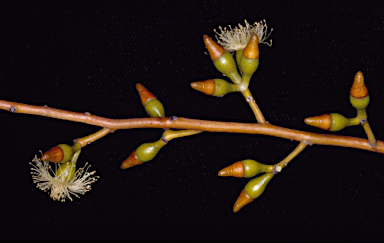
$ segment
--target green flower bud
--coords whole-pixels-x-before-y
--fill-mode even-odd
[[[274,174],[270,173],[265,173],[265,174],[252,180],[247,183],[244,189],[245,192],[250,198],[255,199],[259,197],[264,191],[266,186],[271,179],[273,178]]]
[[[330,131],[339,131],[348,126],[349,124],[349,120],[342,115],[337,113],[330,113],[330,114],[332,118],[332,124],[329,130]]]
[[[244,176],[245,178],[249,178],[254,176],[260,173],[269,172],[269,173],[273,172],[273,167],[272,165],[268,165],[262,164],[254,160],[248,159],[247,160],[243,160],[242,163],[243,163],[245,168],[245,172]]]
[[[222,79],[213,79],[215,84],[215,89],[212,95],[217,97],[221,97],[231,92],[235,92],[239,90],[238,89],[237,85],[229,83],[226,81]]]
[[[241,50],[237,50],[236,53],[236,62],[240,71],[241,74],[242,72],[240,64],[243,54],[244,49],[239,49]]]
[[[165,117],[165,113],[164,108],[162,104],[157,98],[154,98],[145,103],[144,108],[150,117]]]
[[[350,102],[355,109],[360,110],[366,109],[367,105],[368,106],[370,99],[369,95],[368,95],[363,98],[354,98],[351,94],[350,97]]]
[[[79,150],[72,156],[71,161],[63,163],[62,162],[56,172],[56,177],[58,178],[62,178],[66,181],[70,181],[73,177],[75,173],[76,169],[76,163],[79,156],[81,152],[81,150]]]
[[[235,61],[232,55],[225,51],[223,55],[217,59],[213,61],[214,65],[218,71],[219,71],[223,74],[231,79],[235,84],[239,84],[241,82],[241,78],[237,71],[237,69]]]
[[[242,80],[248,85],[252,76],[257,69],[259,64],[259,58],[255,59],[247,59],[247,58],[243,56],[241,59],[240,64],[240,70],[242,70]]]
[[[157,154],[161,148],[165,146],[166,142],[165,144],[162,140],[159,140],[153,143],[145,143],[141,145],[136,149],[135,153],[138,160],[142,162],[147,162],[153,159]]]
[[[54,147],[53,147],[43,154],[41,158],[42,161],[50,161],[56,163],[64,163],[69,161],[73,155],[73,153],[81,149],[81,145],[79,143],[75,143],[72,147],[66,144],[60,144]]]

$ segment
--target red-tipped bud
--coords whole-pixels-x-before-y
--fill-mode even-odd
[[[359,71],[355,75],[353,84],[350,90],[350,95],[355,98],[360,99],[366,97],[368,94],[368,90],[364,82],[364,78],[362,73],[363,72]]]
[[[250,40],[245,48],[243,52],[243,56],[247,58],[248,59],[255,59],[259,58],[259,39],[257,35],[255,34],[253,34]]]
[[[245,167],[243,163],[244,162],[239,161],[229,166],[224,168],[218,172],[218,175],[223,177],[230,176],[241,178],[244,177],[245,171]]]
[[[233,210],[234,213],[238,212],[238,211],[246,205],[254,201],[254,199],[253,199],[246,194],[244,189],[243,189],[240,194],[234,205]]]
[[[61,163],[64,157],[64,153],[62,149],[60,147],[56,146],[54,147],[53,147],[44,153],[41,158],[42,161],[50,161],[56,163]]]
[[[204,43],[206,47],[207,48],[210,55],[212,61],[213,61],[219,58],[225,53],[225,49],[214,41],[207,35],[204,35],[203,37]]]
[[[208,80],[196,82],[191,83],[191,87],[196,90],[201,92],[207,95],[213,95],[213,94],[215,90],[215,84],[214,80],[210,79],[208,79]]]
[[[330,114],[323,114],[323,115],[312,117],[305,118],[304,122],[308,125],[313,126],[320,128],[324,130],[328,130],[331,128],[332,124],[332,118]]]
[[[127,159],[123,161],[120,167],[122,168],[120,169],[127,169],[134,166],[139,165],[144,163],[140,161],[137,157],[135,151],[133,151]]]
[[[153,94],[147,89],[142,85],[139,83],[137,83],[136,86],[136,88],[139,94],[141,101],[141,102],[143,106],[149,101],[157,97]]]

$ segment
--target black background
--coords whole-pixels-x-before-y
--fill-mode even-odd
[[[112,118],[147,117],[134,87],[137,82],[142,83],[160,99],[166,108],[166,115],[220,121],[256,122],[252,112],[240,94],[231,94],[221,98],[209,97],[190,88],[189,82],[221,77],[205,52],[202,34],[214,35],[213,28],[265,19],[272,32],[273,46],[261,45],[260,66],[249,86],[267,120],[273,124],[311,132],[330,133],[304,125],[305,117],[337,111],[348,117],[355,117],[355,111],[348,102],[349,90],[356,72],[362,70],[371,96],[368,112],[369,120],[378,139],[384,140],[383,114],[384,90],[383,74],[384,6],[371,2],[319,2],[315,3],[254,1],[109,1],[29,2],[1,3],[0,99],[94,114]],[[142,143],[159,140],[162,129],[120,130],[84,148],[78,163],[81,167],[87,160],[101,177],[90,192],[72,202],[55,202],[45,193],[37,189],[31,179],[29,162],[39,150],[45,151],[58,143],[71,144],[71,140],[98,131],[98,127],[48,118],[0,111],[1,157],[1,239],[92,239],[157,240],[383,240],[384,165],[383,155],[356,149],[314,145],[295,158],[283,172],[271,181],[262,196],[236,214],[232,212],[234,202],[249,179],[219,178],[216,173],[222,168],[242,159],[253,159],[272,165],[287,156],[299,142],[258,135],[207,133],[172,141],[149,163],[124,171],[120,169],[120,163]],[[351,127],[336,134],[365,137],[362,127]]]

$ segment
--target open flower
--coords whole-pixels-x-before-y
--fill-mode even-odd
[[[216,35],[217,42],[225,49],[229,52],[233,52],[235,51],[244,49],[248,43],[252,35],[255,34],[257,35],[260,43],[270,46],[273,44],[271,39],[269,43],[264,41],[270,36],[273,30],[272,28],[271,31],[268,35],[267,25],[265,19],[259,22],[255,22],[252,26],[245,20],[245,27],[240,24],[238,24],[239,27],[232,28],[230,25],[228,30],[227,27],[221,28],[223,27],[219,26],[220,33],[215,30],[214,28],[214,32],[218,35]]]
[[[37,188],[38,188],[44,191],[50,190],[50,197],[54,200],[64,202],[67,197],[72,201],[71,194],[79,198],[78,193],[83,195],[87,192],[91,190],[91,184],[98,180],[99,176],[92,177],[96,171],[88,172],[89,167],[87,162],[84,167],[79,169],[71,176],[75,169],[76,163],[66,162],[58,171],[56,163],[54,172],[51,167],[47,161],[41,161],[35,154],[35,157],[30,164],[32,165],[31,172],[34,183],[37,183]]]

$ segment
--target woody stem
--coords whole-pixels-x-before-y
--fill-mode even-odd
[[[278,137],[303,142],[310,144],[329,145],[354,148],[381,153],[384,153],[384,142],[378,140],[375,148],[370,146],[367,139],[345,136],[323,134],[319,134],[296,130],[272,125],[268,123],[260,124],[255,124],[231,122],[222,122],[183,118],[174,119],[166,118],[142,118],[120,119],[113,119],[101,117],[89,114],[68,111],[46,107],[42,107],[0,100],[0,109],[10,111],[14,113],[20,113],[38,115],[48,117],[94,125],[113,130],[122,129],[145,128],[163,128],[186,129],[214,132],[240,133],[249,134],[259,134]]]

